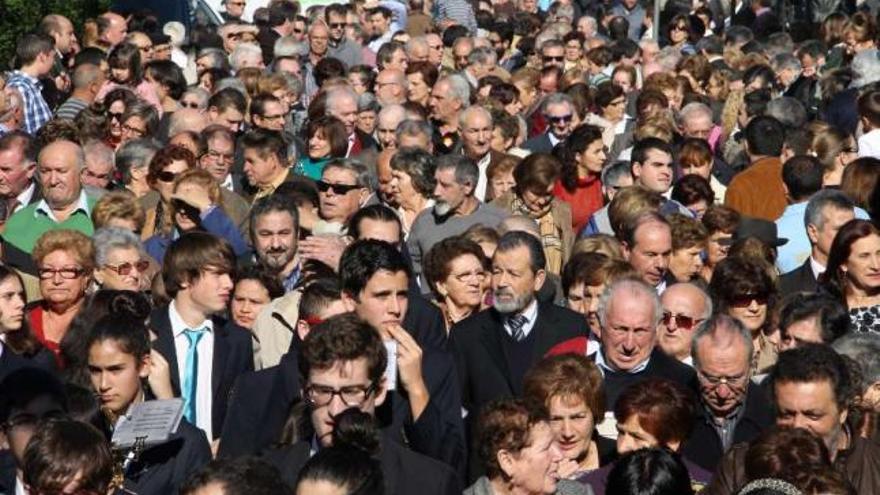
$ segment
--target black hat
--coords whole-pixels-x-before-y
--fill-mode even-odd
[[[725,245],[729,245],[739,240],[754,237],[771,247],[778,247],[787,243],[788,239],[778,237],[777,228],[775,223],[762,219],[747,217],[742,217],[732,238],[728,239],[720,239],[719,243]]]
[[[171,37],[168,35],[161,32],[151,32],[147,35],[150,39],[154,46],[159,45],[169,44],[171,41]]]

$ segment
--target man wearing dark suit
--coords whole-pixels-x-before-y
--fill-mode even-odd
[[[254,369],[251,336],[245,329],[215,316],[225,310],[233,285],[230,275],[236,263],[230,245],[211,234],[196,232],[184,235],[171,244],[166,254],[162,276],[172,303],[152,311],[149,324],[156,337],[154,348],[168,361],[174,394],[184,399],[186,419],[205,432],[208,439],[219,438],[232,385],[240,374]]]
[[[692,352],[693,362],[697,372],[699,386],[697,391],[699,402],[691,433],[682,446],[681,453],[687,458],[709,471],[714,471],[723,454],[734,444],[751,441],[774,422],[772,407],[764,391],[750,380],[749,374],[752,352],[752,341],[749,331],[736,320],[724,314],[710,320],[696,331]]]
[[[388,391],[388,398],[375,414],[394,439],[418,452],[456,467],[463,467],[464,453],[464,436],[460,413],[461,406],[452,358],[445,351],[420,343],[401,325],[408,310],[408,268],[399,252],[388,243],[372,240],[362,240],[355,243],[346,250],[340,263],[344,307],[366,321],[387,342],[395,342],[398,350],[397,365],[399,377],[394,387]],[[236,386],[232,401],[230,420],[225,425],[220,455],[230,456],[256,452],[277,441],[292,403],[300,397],[300,383],[296,376],[297,358],[295,350],[283,357],[279,366],[244,376]],[[267,390],[272,390],[272,395],[265,396]]]
[[[523,148],[533,153],[550,153],[555,145],[566,138],[580,122],[571,97],[563,93],[555,93],[550,95],[542,102],[541,107],[542,114],[549,124],[546,132],[532,138],[523,143]]]
[[[772,9],[773,5],[773,0],[751,0],[751,7],[755,14],[754,20],[750,26],[754,34],[757,41],[763,42],[772,34],[782,31],[782,27],[779,19]]]
[[[604,376],[606,410],[612,411],[621,392],[629,386],[651,377],[666,378],[688,387],[694,384],[694,372],[690,367],[663,353],[657,345],[657,332],[661,317],[661,305],[655,288],[641,280],[623,279],[614,283],[607,289],[609,295],[604,306],[600,306],[598,313],[601,326],[601,340],[599,350],[591,356]]]
[[[795,292],[809,292],[816,291],[818,287],[817,278],[825,269],[833,240],[841,226],[855,217],[855,206],[847,195],[838,190],[830,189],[823,189],[813,195],[808,201],[804,215],[807,237],[811,247],[810,255],[801,266],[781,276],[779,282],[780,295],[784,297]]]
[[[354,314],[348,313],[333,317],[320,324],[306,338],[301,349],[299,367],[310,421],[303,441],[269,453],[265,458],[277,466],[287,482],[295,481],[300,470],[315,450],[331,446],[334,442],[334,418],[348,408],[354,408],[373,416],[388,398],[389,388],[393,386],[386,372],[388,356],[386,346],[376,329]],[[379,455],[387,494],[409,494],[413,493],[446,495],[459,494],[461,490],[455,472],[443,463],[410,450],[383,434]],[[412,359],[410,342],[399,341],[396,361],[401,375],[396,387],[407,381],[405,368],[416,362]],[[387,330],[397,338],[401,335],[390,326]],[[399,293],[391,293],[391,300],[395,299]]]
[[[499,241],[493,260],[492,288],[495,299],[495,306],[471,316],[455,325],[451,330],[450,347],[455,356],[464,407],[470,422],[474,421],[483,406],[494,399],[521,395],[525,372],[553,346],[563,341],[589,335],[584,317],[568,309],[548,304],[539,304],[534,296],[546,279],[544,254],[539,240],[529,233],[514,231],[505,234]]]
[[[469,107],[461,112],[459,118],[460,125],[459,130],[461,146],[460,152],[477,164],[479,171],[479,176],[476,188],[475,195],[479,200],[485,202],[488,183],[487,170],[492,163],[496,163],[509,156],[491,148],[494,125],[491,114],[483,106],[475,105]]]

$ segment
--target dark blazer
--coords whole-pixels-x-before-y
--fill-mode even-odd
[[[529,139],[523,143],[522,148],[523,148],[533,153],[549,153],[552,151],[553,147],[547,132],[546,132]]]
[[[56,362],[53,353],[47,349],[43,348],[33,356],[29,357],[24,356],[14,353],[7,345],[0,356],[0,383],[8,375],[22,368],[38,368],[54,374],[58,371]]]
[[[696,375],[693,368],[668,356],[656,347],[651,353],[647,367],[638,373],[614,372],[603,370],[604,379],[605,403],[605,411],[612,411],[619,396],[627,387],[650,378],[664,378],[677,383],[688,389],[696,389]],[[595,361],[597,353],[587,356]]]
[[[520,396],[523,392],[516,387],[510,375],[509,364],[502,347],[502,339],[505,333],[501,315],[493,307],[469,317],[453,326],[450,333],[450,348],[455,356],[461,392],[462,403],[470,418],[475,418],[486,403],[499,398]],[[532,356],[531,365],[540,360],[550,348],[559,343],[575,337],[586,337],[589,332],[585,317],[569,309],[539,302],[537,320],[532,330],[537,338]]]
[[[710,472],[714,472],[724,453],[720,438],[710,423],[713,419],[709,417],[709,413],[701,403],[696,409],[696,415],[691,433],[681,448],[681,454]],[[744,411],[734,430],[734,438],[731,445],[751,441],[767,428],[774,424],[775,420],[773,412],[773,407],[764,391],[755,385],[750,384],[747,391]]]
[[[380,439],[380,451],[378,456],[382,469],[386,490],[384,495],[408,495],[412,494],[427,495],[460,495],[462,491],[459,481],[453,471],[447,466],[440,462],[410,450],[394,441],[383,434]],[[300,471],[310,457],[310,442],[299,442],[290,446],[269,452],[265,455],[265,460],[277,467],[282,474],[282,480],[294,487]]]
[[[770,10],[755,17],[754,21],[750,27],[751,27],[757,41],[764,41],[772,34],[782,31],[782,27],[779,19],[777,15]]]
[[[807,77],[801,74],[785,91],[783,96],[792,97],[801,102],[807,112],[809,118],[815,116],[818,110],[818,101],[816,97],[817,92],[818,80],[813,77]]]
[[[448,353],[425,347],[423,351],[422,374],[430,396],[428,405],[417,421],[413,421],[407,396],[400,388],[388,393],[388,399],[375,411],[380,424],[394,439],[418,452],[460,469],[464,467],[465,450],[464,433],[461,417],[461,404],[452,357]],[[278,441],[292,406],[301,400],[301,385],[298,367],[298,358],[295,352],[288,352],[277,366],[242,375],[234,387],[221,439],[219,456],[232,457],[259,453]]]
[[[422,348],[426,346],[441,350],[447,350],[447,335],[443,315],[438,308],[419,293],[419,289],[410,287],[408,302],[408,308],[405,316],[402,325],[413,337]]]
[[[204,433],[184,419],[180,424],[177,431],[164,443],[145,449],[136,461],[132,463],[125,478],[125,488],[140,495],[155,495],[176,494],[184,483],[212,459],[210,446]]]
[[[779,279],[779,290],[781,298],[797,292],[815,292],[818,288],[818,283],[813,274],[809,257],[801,266],[794,270],[782,275]]]
[[[212,370],[212,388],[213,392],[212,411],[212,430],[215,438],[219,438],[227,409],[227,404],[233,384],[240,374],[254,370],[252,342],[252,337],[248,331],[219,317],[213,317],[214,344]],[[150,325],[157,337],[153,345],[154,349],[163,355],[169,363],[172,387],[176,396],[180,396],[180,378],[178,372],[178,363],[171,326],[168,304],[154,310],[150,317]]]

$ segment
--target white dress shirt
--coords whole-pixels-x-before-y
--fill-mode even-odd
[[[476,198],[483,202],[485,202],[486,193],[488,184],[487,171],[491,158],[491,152],[487,152],[482,159],[477,163],[479,171],[478,181],[475,192]]]
[[[195,426],[204,431],[208,439],[214,438],[212,432],[212,417],[213,395],[212,385],[214,340],[212,320],[209,318],[193,327],[187,325],[178,312],[174,300],[169,304],[169,314],[177,361],[177,370],[181,386],[183,385],[186,368],[186,361],[189,348],[189,339],[183,332],[190,328],[194,329],[205,328],[205,332],[197,344],[198,362],[196,396],[196,417]]]

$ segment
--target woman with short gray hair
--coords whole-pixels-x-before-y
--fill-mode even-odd
[[[150,281],[147,275],[150,270],[150,262],[144,254],[143,244],[137,235],[130,231],[115,227],[108,227],[97,230],[93,238],[96,266],[94,274],[94,282],[102,289],[139,291],[150,286]]]

